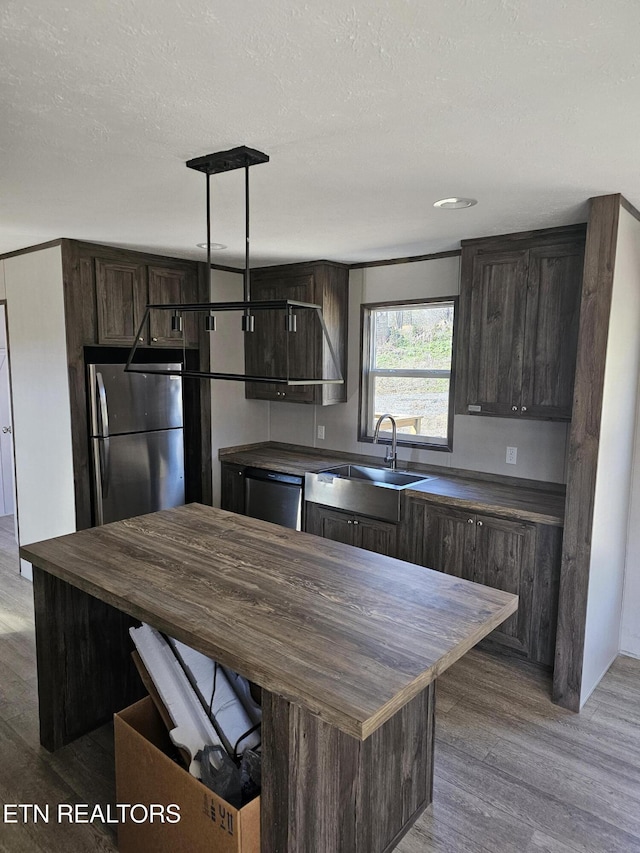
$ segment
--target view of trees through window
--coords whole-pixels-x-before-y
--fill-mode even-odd
[[[452,302],[434,302],[421,305],[376,308],[371,311],[371,347],[369,371],[369,432],[381,413],[391,413],[398,420],[398,433],[426,438],[432,443],[447,444],[454,308]],[[383,427],[386,432],[390,427],[386,421]]]

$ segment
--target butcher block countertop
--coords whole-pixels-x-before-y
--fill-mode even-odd
[[[497,514],[504,517],[557,526],[564,525],[565,488],[557,484],[545,484],[513,478],[485,477],[479,474],[426,465],[400,462],[398,470],[407,468],[433,478],[422,485],[404,491],[405,496],[473,511]],[[246,447],[221,449],[218,456],[221,461],[303,476],[307,472],[316,472],[332,466],[342,465],[346,462],[385,467],[382,456],[367,456],[331,451],[324,452],[316,449],[270,442]]]
[[[194,647],[356,738],[366,738],[518,608],[516,596],[397,560],[218,509],[192,504],[21,547],[20,556],[48,573]]]

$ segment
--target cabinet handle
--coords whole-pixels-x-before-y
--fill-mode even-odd
[[[241,476],[243,475],[243,472],[242,471],[238,471],[238,475]]]
[[[140,337],[138,338],[139,342],[144,342],[144,337]]]
[[[286,396],[286,392],[282,392],[282,395],[283,397]]]
[[[348,520],[347,522],[349,525],[353,524],[353,521],[352,520]]]
[[[479,520],[478,522],[477,520],[477,526],[479,526],[479,527],[483,526],[483,522]]]
[[[359,521],[357,520],[353,520],[353,524],[356,525],[360,524],[359,523]]]
[[[158,338],[156,337],[152,337],[152,341],[155,342],[159,341],[158,340]]]
[[[527,407],[526,406],[522,406],[521,409],[522,412],[526,412],[527,411]]]
[[[514,405],[514,406],[511,407],[511,411],[513,412],[517,412],[518,411],[518,407]]]
[[[469,518],[467,521],[468,524],[472,524],[474,523],[474,519],[473,518]]]

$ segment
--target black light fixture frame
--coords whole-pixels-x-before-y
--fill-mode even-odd
[[[320,305],[293,300],[269,300],[251,301],[249,254],[250,238],[249,195],[249,167],[269,161],[269,156],[255,149],[241,146],[232,149],[203,156],[186,161],[187,167],[206,174],[207,252],[207,272],[211,271],[211,206],[210,175],[243,168],[245,172],[245,264],[243,272],[243,302],[147,304],[125,366],[125,372],[165,375],[178,375],[183,377],[257,382],[288,385],[309,385],[344,384],[338,360],[325,323]],[[209,318],[213,312],[243,311],[242,328],[246,334],[254,333],[254,311],[279,310],[286,311],[286,327],[289,332],[296,333],[296,319],[293,309],[316,312],[338,379],[289,378],[289,353],[287,347],[287,377],[259,376],[186,370],[153,370],[136,368],[133,363],[147,321],[152,310],[170,311],[180,318],[184,312],[205,312]]]
[[[149,304],[146,307],[124,369],[126,372],[162,375],[176,375],[185,377],[257,382],[294,386],[305,385],[343,384],[345,379],[323,379],[257,376],[244,374],[236,374],[181,370],[161,370],[135,367],[134,360],[136,353],[140,346],[139,340],[143,335],[143,330],[152,310],[170,311],[176,313],[222,311],[245,311],[248,303],[242,302]],[[252,311],[283,310],[289,317],[291,310],[315,311],[322,328],[337,374],[341,375],[336,354],[330,339],[320,305],[287,299],[283,300],[256,301],[249,303]]]

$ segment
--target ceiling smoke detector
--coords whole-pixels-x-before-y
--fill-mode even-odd
[[[478,203],[476,199],[460,197],[452,197],[441,199],[435,202],[433,206],[437,208],[448,209],[459,209],[468,208],[474,206]]]

